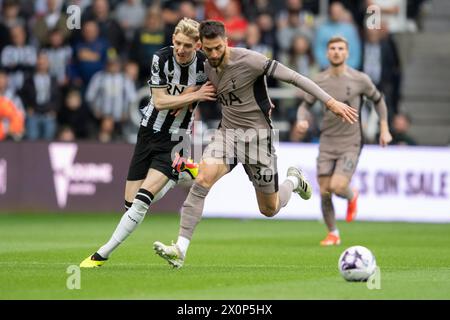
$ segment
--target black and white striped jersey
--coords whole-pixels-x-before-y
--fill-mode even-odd
[[[185,89],[190,86],[202,85],[207,81],[207,77],[204,71],[204,65],[206,58],[203,52],[197,50],[195,56],[192,61],[184,65],[178,64],[173,53],[173,46],[160,49],[154,54],[151,69],[151,78],[148,82],[150,88],[166,88],[169,95],[177,95],[182,94]],[[155,107],[152,97],[150,95],[150,102],[142,111],[144,115],[140,125],[148,128],[152,128],[154,132],[161,132],[176,133],[181,129],[186,129],[189,133],[193,118],[193,112],[186,106],[177,117],[170,114],[172,110],[164,110],[158,111]]]
[[[112,73],[105,71],[98,71],[92,78],[89,83],[86,93],[86,100],[90,105],[91,109],[103,116],[111,116],[115,121],[120,122],[129,111],[129,105],[135,101],[137,96],[135,85],[132,80],[127,77],[124,73]]]

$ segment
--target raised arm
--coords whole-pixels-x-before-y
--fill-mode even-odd
[[[338,116],[342,118],[343,121],[346,121],[352,124],[356,122],[358,118],[358,114],[356,109],[338,101],[333,98],[315,83],[311,80],[288,68],[277,61],[269,60],[266,70],[266,75],[270,76],[276,79],[296,86],[324,103],[328,109]]]

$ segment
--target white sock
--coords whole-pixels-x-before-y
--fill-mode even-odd
[[[132,206],[125,212],[110,239],[107,243],[100,248],[97,252],[101,257],[105,258],[109,258],[110,254],[134,231],[143,220],[148,209],[149,205],[139,200],[135,199]]]
[[[152,201],[152,203],[153,203],[159,200],[171,189],[177,184],[175,181],[171,180],[169,180],[166,184],[154,197]]]
[[[186,257],[186,253],[190,243],[190,240],[184,237],[180,236],[179,236],[176,244],[180,250],[184,258],[185,255]]]
[[[340,237],[339,231],[340,230],[336,229],[330,232],[330,233],[338,237]]]
[[[288,176],[286,179],[292,182],[294,186],[293,190],[294,189],[296,189],[299,185],[299,178],[298,178],[294,176]]]

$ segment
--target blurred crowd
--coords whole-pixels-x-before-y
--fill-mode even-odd
[[[338,34],[346,37],[350,46],[349,66],[366,72],[384,94],[395,141],[399,143],[415,144],[407,133],[410,117],[399,112],[402,65],[394,35],[400,33],[421,31],[420,8],[425,0],[352,0],[330,1],[325,15],[320,15],[320,0],[290,0],[280,1],[258,0],[203,0],[193,1],[123,0],[0,0],[0,139],[70,141],[86,139],[104,142],[117,141],[129,141],[138,124],[132,117],[148,99],[148,88],[142,96],[140,89],[146,88],[152,56],[158,49],[171,44],[171,37],[175,25],[183,16],[198,20],[215,19],[225,22],[230,45],[249,48],[281,62],[305,76],[312,77],[329,65],[326,56],[326,43],[331,36]],[[314,142],[318,140],[321,106],[313,107],[310,117],[310,131],[304,136],[299,136],[293,129],[297,108],[303,97],[300,89],[297,95],[285,97],[275,96],[274,122],[289,124],[282,132],[281,140]],[[200,104],[197,117],[203,121],[206,127],[214,127],[220,117],[220,109],[215,103]],[[376,121],[371,107],[368,103],[363,112],[363,121],[369,143],[376,141]],[[374,4],[379,6],[383,17],[379,28],[368,29],[368,8]],[[287,85],[269,79],[268,86],[283,89]],[[80,13],[79,28],[75,27],[77,23],[77,13]]]

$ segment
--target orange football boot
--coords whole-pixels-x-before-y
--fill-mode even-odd
[[[330,232],[326,237],[324,240],[320,241],[320,245],[323,246],[327,246],[340,245],[341,242],[340,237]]]
[[[346,217],[346,221],[349,222],[353,221],[356,217],[357,213],[357,202],[359,193],[358,190],[354,189],[353,188],[353,193],[354,195],[352,199],[348,201],[347,213]]]

